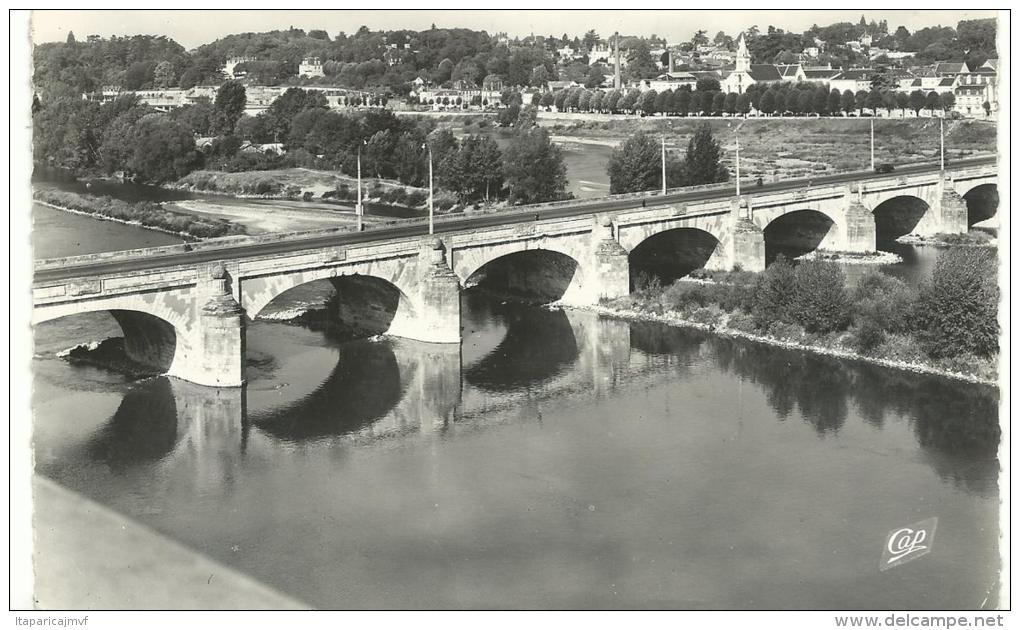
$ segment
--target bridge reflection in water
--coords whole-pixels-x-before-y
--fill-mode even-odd
[[[993,390],[646,323],[628,323],[583,313],[501,303],[467,294],[463,348],[393,339],[341,341],[301,326],[254,322],[246,387],[210,388],[162,377],[123,386],[105,418],[86,418],[73,436],[56,437],[46,427],[74,425],[67,416],[37,418],[36,467],[42,473],[318,607],[423,607],[491,606],[509,593],[524,607],[613,605],[592,600],[605,578],[627,590],[618,605],[754,607],[741,597],[700,589],[694,576],[743,576],[738,587],[763,594],[763,606],[890,605],[893,599],[921,606],[933,589],[953,606],[970,602],[994,570],[997,449],[997,396]],[[934,554],[916,588],[876,581],[870,535],[918,510],[934,509],[960,535],[945,537],[946,552]],[[493,558],[538,582],[541,589],[491,573]],[[826,576],[822,586],[805,588],[791,558]],[[868,561],[832,563],[833,536],[847,541],[838,548]],[[724,553],[730,543],[753,539],[756,557]],[[791,551],[782,544],[791,526],[805,533],[803,548]],[[633,554],[656,558],[667,566],[629,563]],[[673,569],[683,574],[683,590],[667,579]],[[918,501],[919,492],[939,499],[936,508]],[[939,584],[952,574],[954,599]],[[970,568],[960,571],[956,553],[966,553]],[[72,373],[85,368],[50,365]]]

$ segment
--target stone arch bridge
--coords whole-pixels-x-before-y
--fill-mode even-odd
[[[795,240],[802,224],[822,225],[823,233],[813,246],[836,251],[868,252],[876,249],[876,216],[890,200],[907,199],[922,209],[911,227],[918,234],[966,232],[968,225],[966,195],[974,188],[996,184],[997,170],[993,160],[974,160],[943,172],[932,166],[891,174],[858,173],[744,189],[748,194],[736,197],[731,186],[620,196],[602,200],[561,202],[466,218],[449,218],[437,222],[437,237],[428,237],[422,224],[362,232],[322,232],[212,240],[197,244],[38,261],[33,286],[33,323],[94,311],[110,311],[123,330],[127,355],[175,377],[207,386],[234,387],[244,382],[245,324],[287,290],[315,280],[331,280],[343,298],[372,300],[380,330],[394,336],[436,343],[460,343],[460,292],[470,278],[489,263],[546,251],[572,261],[561,299],[566,304],[584,305],[625,295],[630,291],[630,253],[656,236],[685,230],[701,233],[709,244],[706,268],[763,270],[772,227],[786,221]]]

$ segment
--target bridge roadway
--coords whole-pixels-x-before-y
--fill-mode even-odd
[[[44,260],[41,268],[36,268],[34,282],[46,282],[99,274],[130,272],[162,267],[226,260],[237,257],[266,255],[348,244],[358,244],[387,239],[427,235],[427,224],[416,222],[410,225],[376,228],[361,232],[303,235],[296,233],[285,240],[261,243],[227,243],[186,252],[175,251],[164,254],[151,254],[141,258],[112,259],[78,264],[56,264],[51,267]],[[442,217],[435,221],[435,230],[437,234],[582,215],[634,209],[641,202],[659,205],[728,198],[735,195],[735,186],[723,186],[718,188],[691,190],[676,189],[665,194],[654,193],[516,207],[505,211],[463,218]],[[881,174],[870,171],[858,171],[808,178],[785,180],[760,186],[744,186],[744,192],[755,195],[801,188],[889,178],[938,170],[938,163],[920,163],[901,166],[891,173]],[[994,165],[997,157],[990,156],[953,161],[952,169]]]

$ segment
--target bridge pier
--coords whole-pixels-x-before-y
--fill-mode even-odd
[[[418,294],[414,300],[415,316],[412,320],[403,321],[399,328],[390,330],[389,334],[414,340],[435,343],[461,343],[460,320],[461,315],[460,296],[460,282],[447,263],[444,245],[439,238],[431,238],[424,243],[419,253],[418,267],[419,271]]]
[[[222,265],[216,265],[210,272],[210,278],[196,286],[199,298],[195,308],[194,326],[182,339],[178,339],[177,354],[167,374],[196,384],[217,387],[238,387],[244,383],[243,367],[245,354],[245,320],[243,310],[235,299],[228,286],[228,274]]]
[[[955,191],[944,187],[946,182],[943,182],[943,189],[938,201],[937,218],[938,227],[937,232],[948,234],[965,234],[968,230],[968,210],[966,200]]]
[[[877,248],[877,236],[875,219],[873,213],[857,200],[851,200],[845,212],[844,239],[841,249],[848,252],[862,253],[867,252],[875,252]]]
[[[629,254],[614,237],[611,217],[600,217],[592,233],[594,264],[586,266],[592,276],[587,284],[597,287],[596,292],[591,302],[596,303],[604,299],[609,300],[629,295],[630,285]]]
[[[757,272],[764,270],[766,261],[764,232],[749,219],[735,215],[733,224],[732,261],[731,268]]]

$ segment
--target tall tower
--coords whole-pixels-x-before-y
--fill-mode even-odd
[[[749,72],[750,66],[750,55],[746,45],[743,33],[741,33],[738,40],[736,57],[735,62],[736,63],[735,72]]]
[[[615,61],[614,88],[618,90],[622,88],[622,83],[620,61],[620,55],[619,32],[614,33],[615,51]]]

